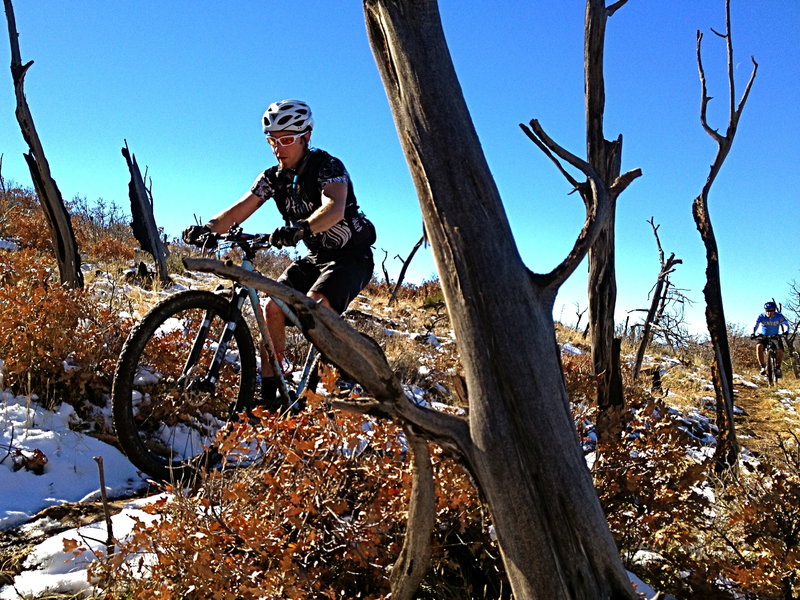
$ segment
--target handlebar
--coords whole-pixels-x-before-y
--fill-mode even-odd
[[[203,250],[213,250],[217,248],[220,242],[228,244],[231,247],[236,247],[240,249],[246,259],[250,261],[254,260],[258,251],[272,247],[272,245],[269,240],[269,234],[250,234],[243,231],[242,227],[235,222],[226,233],[218,233],[207,231],[199,235],[193,240],[185,240],[189,243]],[[203,228],[207,230],[207,226]]]
[[[221,241],[238,247],[244,251],[246,255],[252,256],[259,250],[271,248],[272,246],[269,240],[270,234],[253,234],[245,233],[240,225],[234,224],[227,232],[223,233],[210,232],[199,236],[194,245],[199,248],[211,249],[215,248]]]

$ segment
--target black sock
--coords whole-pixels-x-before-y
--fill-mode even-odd
[[[279,378],[275,375],[270,377],[262,377],[261,386],[261,395],[262,403],[270,410],[275,403],[279,386]]]

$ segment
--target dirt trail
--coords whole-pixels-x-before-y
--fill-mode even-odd
[[[786,379],[779,380],[779,387],[767,387],[765,382],[763,387],[753,388],[739,383],[735,383],[735,405],[743,410],[745,414],[736,416],[737,434],[741,445],[758,454],[774,454],[777,450],[776,441],[779,436],[784,439],[793,435],[800,437],[800,392],[797,381],[790,373]]]

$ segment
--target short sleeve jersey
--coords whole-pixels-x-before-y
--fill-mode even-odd
[[[298,171],[291,169],[281,169],[276,166],[271,167],[258,176],[251,187],[251,191],[263,202],[270,198],[274,199],[277,207],[284,219],[289,222],[306,219],[321,206],[321,189],[332,182],[341,182],[347,185],[348,190],[344,218],[329,229],[309,236],[304,241],[310,252],[316,253],[370,245],[374,242],[374,227],[359,210],[349,175],[341,160],[321,150],[314,149],[311,154],[320,153],[307,161]]]
[[[788,321],[781,313],[776,311],[772,317],[770,317],[763,312],[757,319],[754,328],[754,333],[760,326],[762,335],[772,336],[780,334],[781,325],[785,323],[788,327]]]

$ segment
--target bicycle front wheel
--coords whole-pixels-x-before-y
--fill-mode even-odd
[[[192,290],[176,294],[156,305],[131,332],[124,346],[117,365],[112,390],[113,420],[119,443],[133,464],[152,477],[167,481],[181,480],[203,468],[216,463],[219,457],[214,450],[214,441],[217,433],[237,412],[251,405],[255,388],[256,360],[252,336],[241,314],[237,311],[232,319],[236,326],[224,352],[217,353],[222,334],[234,310],[229,300],[211,292]],[[216,377],[209,371],[216,354],[222,357]]]
[[[776,368],[777,362],[776,357],[773,351],[770,351],[768,355],[767,366],[767,375],[768,385],[771,386],[776,385],[777,381],[777,377]]]

